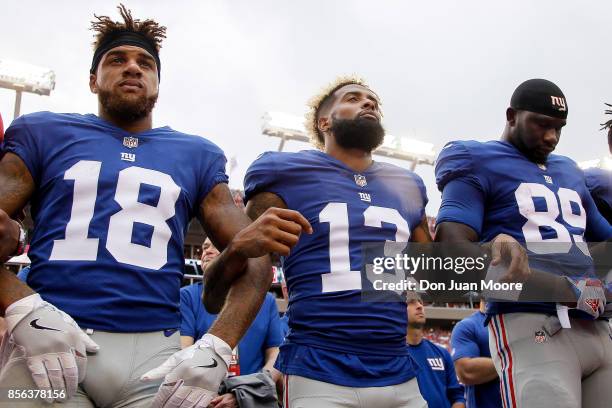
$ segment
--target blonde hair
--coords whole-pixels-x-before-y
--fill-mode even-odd
[[[320,90],[319,93],[312,97],[307,103],[308,111],[306,114],[305,127],[310,136],[311,142],[313,145],[319,149],[323,149],[324,145],[324,137],[318,128],[318,117],[321,107],[335,91],[347,85],[359,85],[371,90],[363,78],[355,75],[346,75],[344,76],[340,76]]]

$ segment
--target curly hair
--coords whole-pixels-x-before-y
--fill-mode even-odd
[[[312,97],[307,103],[308,111],[306,114],[305,128],[310,135],[311,143],[319,149],[323,149],[324,145],[324,137],[318,128],[318,121],[320,110],[334,93],[337,90],[347,85],[359,85],[371,90],[363,78],[353,75],[348,75],[346,76],[340,76],[319,91],[319,93]]]
[[[91,30],[96,32],[93,44],[95,50],[99,44],[103,43],[106,37],[115,33],[128,31],[138,33],[143,35],[154,45],[156,50],[159,51],[163,40],[166,36],[166,26],[161,26],[156,21],[149,19],[142,21],[133,18],[131,12],[122,3],[117,7],[124,22],[113,21],[110,17],[94,15],[95,20],[91,22]]]

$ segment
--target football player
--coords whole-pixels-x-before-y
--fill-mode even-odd
[[[5,269],[0,270],[0,310],[7,320],[8,332],[2,344],[0,367],[0,406],[15,406],[14,392],[27,390],[28,406],[43,406],[45,402],[62,401],[66,407],[179,407],[208,407],[227,371],[231,352],[257,313],[270,283],[269,252],[287,253],[301,231],[310,229],[307,221],[294,211],[273,208],[251,226],[248,217],[235,205],[228,188],[223,151],[204,138],[185,134],[167,127],[152,128],[152,111],[157,99],[161,66],[158,52],[166,29],[153,20],[137,20],[121,5],[121,22],[98,16],[92,25],[96,33],[89,85],[98,98],[98,115],[35,113],[17,118],[6,132],[3,157],[0,163],[0,259],[22,252],[25,240],[23,228],[13,219],[30,200],[35,225],[29,255],[33,263],[27,286]],[[191,219],[200,219],[207,234],[222,252],[208,267],[205,303],[216,314],[228,297],[216,323],[192,346],[179,352],[179,290],[182,278],[184,234]]]
[[[585,169],[585,179],[590,192],[601,214],[612,224],[612,173],[611,169],[607,169],[594,167]],[[610,153],[612,154],[612,119],[603,124],[603,129],[608,129],[608,144]],[[612,110],[606,110],[606,114],[612,114]],[[609,159],[611,164],[612,163],[612,159]],[[607,104],[605,105],[612,106],[612,105]]]
[[[426,407],[418,389],[415,363],[409,355],[405,342],[406,302],[364,302],[361,298],[362,283],[360,271],[363,265],[361,243],[430,241],[425,214],[427,199],[423,181],[415,173],[391,164],[373,161],[371,152],[382,143],[384,137],[379,97],[359,78],[342,77],[311,100],[308,128],[318,149],[291,153],[269,152],[262,155],[250,166],[245,177],[245,192],[248,214],[255,220],[270,207],[294,209],[307,217],[315,232],[311,235],[302,237],[283,262],[289,294],[289,331],[275,367],[285,374],[284,407]]]
[[[577,268],[583,273],[592,269],[592,260],[584,242],[602,242],[612,237],[612,227],[599,213],[586,187],[583,174],[574,162],[567,157],[551,154],[559,141],[561,130],[566,123],[568,107],[564,94],[554,83],[543,79],[532,79],[521,84],[514,92],[506,112],[506,125],[501,140],[481,143],[476,141],[452,141],[443,148],[436,163],[436,181],[442,193],[442,202],[437,221],[436,240],[443,242],[487,242],[502,231],[525,245],[529,255],[529,263],[533,268],[548,273],[554,285],[567,285],[576,294],[577,302],[569,313],[566,305],[553,302],[490,302],[488,308],[490,349],[501,383],[503,407],[608,407],[612,398],[612,340],[607,322],[597,319],[603,311],[606,299],[600,281],[576,273]]]

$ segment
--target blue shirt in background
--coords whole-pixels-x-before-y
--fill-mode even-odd
[[[241,375],[251,374],[260,371],[265,363],[265,350],[272,347],[278,347],[282,341],[279,315],[274,296],[268,293],[255,319],[238,345],[239,362]],[[180,335],[189,336],[197,340],[205,334],[217,317],[217,315],[208,313],[201,302],[202,292],[202,282],[183,287],[180,292],[180,306],[181,316]]]
[[[18,272],[17,277],[23,282],[27,283],[27,279],[30,271],[30,266],[27,266],[23,268]]]
[[[451,354],[454,361],[464,358],[469,358],[484,357],[491,358],[488,339],[488,331],[484,323],[486,315],[479,311],[457,323],[453,331],[451,337]],[[500,392],[499,378],[486,383],[473,386],[465,386],[466,392],[467,408],[502,408]]]
[[[417,345],[409,345],[408,349],[410,354],[420,367],[417,377],[419,388],[423,397],[427,402],[429,408],[450,408],[452,404],[459,402],[465,402],[464,393],[464,387],[458,382],[453,362],[450,355],[446,349],[433,343],[426,339],[422,339],[421,343]]]

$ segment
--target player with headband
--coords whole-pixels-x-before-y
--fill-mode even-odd
[[[182,133],[168,127],[152,128],[152,111],[158,96],[160,68],[159,50],[166,29],[153,20],[137,20],[121,5],[122,23],[97,16],[92,26],[97,34],[89,81],[90,91],[98,96],[98,115],[60,114],[41,112],[21,116],[7,130],[0,167],[0,260],[22,252],[25,237],[22,227],[13,219],[29,200],[35,225],[29,253],[33,265],[25,285],[10,272],[0,267],[0,310],[9,325],[0,354],[0,406],[14,407],[14,392],[29,389],[28,406],[45,406],[45,402],[59,401],[66,407],[207,407],[216,394],[230,362],[231,351],[255,317],[270,283],[269,252],[287,254],[302,230],[311,228],[298,212],[275,208],[254,223],[234,204],[227,182],[224,153],[207,139]],[[197,217],[221,254],[207,268],[205,304],[213,312],[221,314],[208,333],[184,351],[179,348],[179,290],[182,278],[184,234],[190,221]]]

